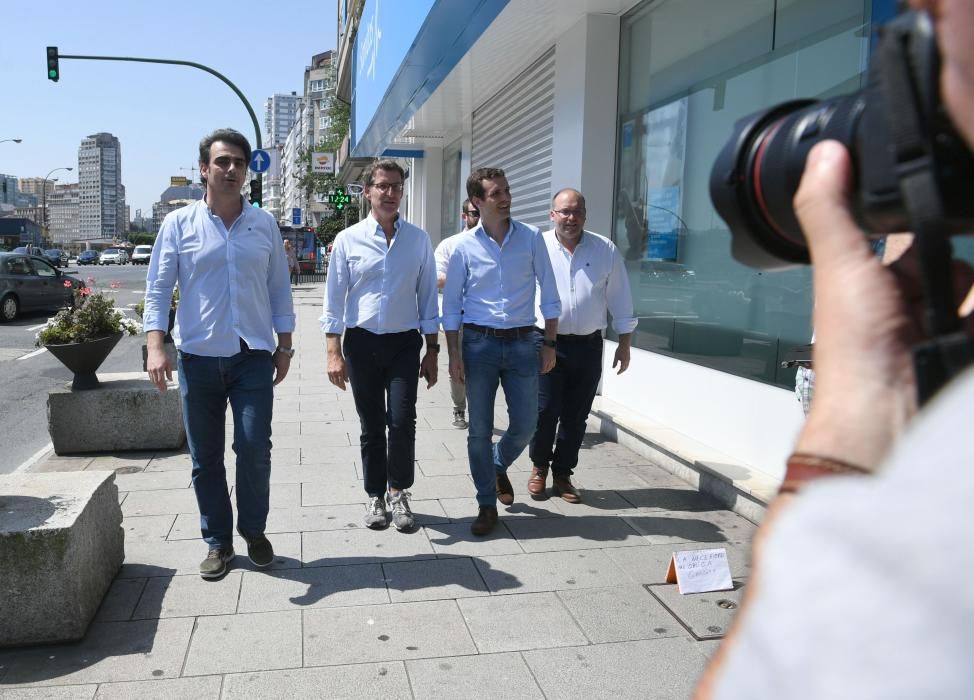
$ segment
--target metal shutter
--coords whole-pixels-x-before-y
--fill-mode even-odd
[[[499,167],[505,171],[512,193],[511,213],[514,219],[546,229],[549,219],[552,158],[555,48],[553,47],[539,59],[476,110],[472,116],[471,170],[483,167]]]

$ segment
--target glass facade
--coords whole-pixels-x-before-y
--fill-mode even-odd
[[[863,83],[869,48],[870,1],[864,0],[661,0],[645,3],[622,19],[619,110],[613,238],[626,259],[639,323],[633,336],[634,346],[782,387],[794,386],[794,369],[781,369],[782,356],[811,339],[811,275],[808,267],[777,271],[754,270],[737,263],[730,255],[730,233],[709,202],[709,176],[715,158],[739,118],[783,101],[800,97],[829,97],[858,89]]]

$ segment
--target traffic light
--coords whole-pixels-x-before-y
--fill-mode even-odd
[[[47,49],[47,74],[49,79],[55,82],[59,81],[59,59],[58,48],[55,46],[49,46]]]
[[[261,181],[258,179],[252,179],[250,185],[250,198],[252,206],[256,208],[262,208],[262,200]]]

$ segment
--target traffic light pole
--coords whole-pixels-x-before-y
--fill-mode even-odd
[[[55,53],[55,59],[96,60],[105,61],[116,61],[135,62],[189,66],[209,73],[222,81],[233,90],[244,105],[251,119],[255,132],[257,149],[262,149],[262,141],[260,127],[254,111],[249,102],[240,90],[227,78],[217,71],[203,64],[188,61],[168,59],[114,56],[72,55]],[[262,189],[262,173],[256,173],[256,178]]]

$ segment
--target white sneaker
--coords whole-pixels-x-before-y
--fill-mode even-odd
[[[365,517],[365,524],[372,529],[383,529],[388,525],[387,517],[387,513],[384,496],[370,497],[367,507]]]
[[[396,494],[387,493],[387,500],[392,516],[392,521],[397,530],[401,531],[413,529],[415,523],[415,519],[409,505],[408,500],[411,496],[410,492],[405,489]]]
[[[454,409],[453,414],[453,426],[459,429],[468,429],[468,424],[465,418],[465,411],[462,409]]]

